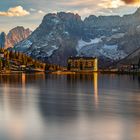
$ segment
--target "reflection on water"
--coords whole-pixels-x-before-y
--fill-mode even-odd
[[[98,74],[96,73],[94,73],[93,80],[94,78],[93,83],[94,92],[94,96],[95,102],[94,100],[95,104],[95,107],[98,107]]]
[[[140,140],[140,133],[139,135],[140,126],[140,77],[136,76],[118,75],[98,75],[97,73],[89,75],[46,75],[41,73],[39,74],[23,74],[4,75],[0,75],[0,140],[70,140]]]

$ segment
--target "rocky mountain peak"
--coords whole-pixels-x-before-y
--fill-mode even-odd
[[[46,17],[45,15],[42,22],[35,32],[35,35],[33,31],[33,36],[41,36],[39,35],[41,34],[47,34],[53,31],[57,32],[58,31],[60,33],[65,32],[69,32],[69,34],[74,35],[80,35],[82,30],[83,23],[80,16],[77,14],[61,12],[60,13],[54,14],[55,13],[51,14],[47,14]],[[36,37],[32,37],[34,38]]]
[[[60,19],[64,21],[70,20],[74,19],[72,20],[79,20],[80,22],[81,18],[78,14],[71,13],[69,12],[70,13],[60,12],[58,13],[57,14],[57,15]]]
[[[26,39],[31,33],[30,29],[27,28],[26,30],[23,26],[18,26],[9,31],[9,32],[7,36],[8,42],[10,43],[9,46],[11,43],[12,46],[11,47],[16,44],[23,40],[24,39]]]
[[[82,37],[83,29],[83,21],[82,21],[80,16],[77,14],[61,12],[60,13],[54,14],[48,14],[43,18],[42,22],[36,30],[25,40],[20,44],[15,46],[15,49],[19,51],[23,51],[23,50],[33,57],[37,57],[39,59],[45,60],[49,59],[49,63],[50,62],[58,64],[66,64],[68,56],[76,55],[76,50],[75,46],[77,43],[77,39]],[[64,58],[66,59],[64,61],[60,61]],[[22,49],[20,49],[20,46],[22,46]],[[55,53],[57,55],[52,55]],[[51,56],[51,60],[50,58]]]
[[[83,26],[83,21],[82,21],[80,16],[77,14],[70,13],[60,12],[61,13],[57,13],[57,15],[60,19],[64,25],[66,30],[67,31],[71,34],[75,36],[77,36],[78,34],[78,36],[82,35],[83,30],[82,32]]]
[[[16,27],[9,31],[10,32],[6,35],[3,31],[3,33],[1,33],[0,38],[0,43],[2,48],[11,48],[15,46],[13,45],[15,45],[21,41],[25,39],[31,34],[31,30],[27,28],[26,30],[25,28],[21,26],[18,26]]]

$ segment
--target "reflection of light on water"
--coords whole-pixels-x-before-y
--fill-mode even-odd
[[[108,118],[102,116],[94,117],[89,117],[81,116],[80,118],[79,116],[78,122],[75,121],[69,125],[74,125],[75,130],[77,130],[79,135],[79,137],[81,137],[86,140],[86,139],[99,140],[124,140],[123,137],[124,133],[123,135],[124,124],[123,120],[119,118],[115,119],[117,118],[108,117]],[[65,132],[67,129],[63,128]],[[73,132],[73,135],[75,135],[75,132]],[[127,140],[128,140],[128,138],[124,139]],[[72,131],[71,129],[70,131]],[[80,140],[79,138],[78,140]]]
[[[13,91],[12,93],[11,89],[8,84],[4,84],[3,89],[3,96],[4,94],[3,99],[4,106],[3,110],[4,108],[4,113],[2,117],[4,118],[4,122],[2,123],[1,121],[1,124],[3,128],[6,127],[8,135],[9,134],[11,134],[7,137],[11,136],[16,140],[21,139],[21,135],[23,130],[23,124],[19,118],[14,115],[15,111],[14,113],[14,108],[11,112],[11,110],[14,106],[11,104],[15,103],[11,101],[16,99],[14,98],[12,98]],[[15,87],[14,90],[16,89]]]
[[[23,123],[23,120],[17,117],[15,118],[11,121],[9,121],[9,125],[7,127],[9,131],[10,135],[11,136],[16,140],[22,139],[23,135],[25,132],[25,123]]]
[[[26,77],[25,73],[22,73],[22,85],[25,86],[26,78]]]
[[[94,85],[94,94],[95,106],[98,107],[98,73],[94,73],[94,81],[93,79]]]
[[[42,127],[41,120],[39,112],[37,105],[38,101],[38,98],[36,98],[36,95],[38,95],[39,91],[37,87],[29,85],[26,86],[26,78],[24,73],[22,76],[22,79],[19,80],[22,81],[22,88],[20,84],[20,86],[15,86],[7,84],[3,84],[1,96],[3,104],[2,108],[1,106],[0,109],[0,134],[2,129],[3,130],[5,131],[7,135],[3,134],[7,140],[20,140],[24,138],[25,136],[32,137],[32,139],[39,139],[38,132],[40,135],[42,131],[40,130],[44,130]],[[32,132],[33,131],[36,133],[32,136]],[[29,131],[28,132],[29,126],[32,131],[31,131]],[[26,93],[27,94],[22,94],[22,93]],[[28,104],[28,109],[27,106],[27,102]]]
[[[25,73],[22,73],[22,93],[25,94],[26,92],[26,86],[25,88],[26,81],[26,77]]]
[[[26,82],[28,82],[28,80],[26,76],[28,76],[24,73],[22,73],[22,78],[21,76],[22,80],[21,78],[22,82],[22,93],[25,94],[25,93],[36,94],[39,92],[39,89],[35,87],[30,87],[32,86],[28,87],[26,86]],[[39,78],[40,77],[43,81],[45,78],[45,74],[41,74],[39,75],[38,73],[37,75],[33,75],[35,76],[35,80]],[[20,90],[20,89],[19,88],[19,90]]]

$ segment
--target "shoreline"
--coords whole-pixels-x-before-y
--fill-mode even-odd
[[[7,74],[22,73],[28,74],[41,73],[49,74],[64,75],[70,75],[74,74],[72,75],[83,74],[95,74],[93,73],[102,74],[109,74],[124,75],[140,75],[140,71],[135,72],[129,71],[130,72],[122,71],[107,71],[103,70],[97,71],[13,71],[7,70],[9,71],[1,71],[0,74]]]
[[[129,72],[115,71],[105,71],[101,70],[99,71],[60,71],[46,72],[49,74],[66,75],[69,74],[76,74],[74,75],[81,74],[95,74],[93,73],[102,74],[109,74],[124,75],[140,75],[140,72]]]

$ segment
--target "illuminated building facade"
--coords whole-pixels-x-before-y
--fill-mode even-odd
[[[70,57],[68,60],[68,70],[75,71],[98,71],[98,59],[97,58],[89,57]]]
[[[4,58],[4,53],[2,52],[0,52],[0,58]]]

